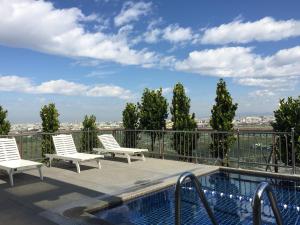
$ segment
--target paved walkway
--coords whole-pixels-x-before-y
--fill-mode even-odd
[[[95,221],[90,218],[84,218],[83,211],[91,205],[97,205],[109,196],[111,200],[119,201],[147,189],[151,188],[160,184],[174,183],[180,174],[185,171],[192,171],[198,174],[207,173],[218,170],[217,167],[188,163],[165,160],[147,158],[146,162],[138,161],[133,161],[132,164],[127,164],[126,159],[114,160],[102,160],[102,170],[96,169],[96,163],[91,162],[81,166],[81,173],[77,175],[75,166],[67,163],[57,163],[51,168],[44,167],[44,175],[45,179],[43,182],[39,180],[37,170],[15,175],[15,186],[11,188],[8,183],[8,176],[4,173],[0,175],[0,225],[15,225],[22,224],[39,225],[43,224],[47,225],[56,224],[77,224],[73,221],[85,221],[90,224],[99,224],[99,221]]]

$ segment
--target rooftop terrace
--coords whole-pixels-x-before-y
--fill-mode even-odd
[[[137,160],[130,164],[126,164],[126,159],[102,160],[102,168],[100,171],[93,162],[83,164],[80,175],[76,173],[76,169],[74,165],[65,163],[55,163],[52,168],[44,167],[44,181],[40,181],[36,170],[30,171],[15,175],[15,187],[10,187],[7,174],[3,173],[0,174],[0,210],[1,224],[17,225],[18,224],[43,224],[47,225],[56,224],[99,224],[99,220],[96,221],[84,212],[91,207],[100,207],[105,205],[110,201],[118,201],[125,200],[137,194],[141,194],[146,191],[158,189],[169,185],[175,182],[180,174],[185,171],[191,171],[198,175],[209,173],[217,170],[218,167],[205,165],[158,159],[148,158],[145,162]]]

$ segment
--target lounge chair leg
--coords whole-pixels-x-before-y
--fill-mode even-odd
[[[128,160],[128,164],[131,164],[131,160],[129,154],[126,154],[127,160]]]
[[[77,169],[77,173],[80,173],[80,166],[78,161],[76,161],[75,164]]]
[[[52,157],[49,157],[49,167],[53,166],[52,165]]]
[[[38,166],[38,167],[40,178],[43,182],[43,180],[42,167],[43,166]]]
[[[11,169],[8,171],[9,175],[10,185],[13,186],[14,186],[13,177],[13,169]]]
[[[145,157],[143,153],[141,153],[142,161],[146,161]]]
[[[98,168],[101,169],[101,167],[100,160],[97,160]]]

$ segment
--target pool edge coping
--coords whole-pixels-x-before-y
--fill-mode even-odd
[[[100,200],[101,201],[106,201],[101,203],[97,203],[87,207],[84,211],[92,216],[94,212],[119,205],[127,202],[136,198],[144,196],[151,193],[157,192],[161,190],[166,189],[176,184],[177,178],[180,176],[171,176],[173,177],[166,178],[163,182],[159,183],[130,192],[131,191],[127,192],[122,191],[118,194],[112,196],[112,195],[103,196]],[[203,176],[214,173],[220,171],[220,168],[217,166],[213,166],[209,165],[208,167],[211,167],[211,169],[207,169],[203,171],[203,168],[198,168],[194,171],[192,172],[197,176]],[[119,200],[112,199],[118,196]],[[158,180],[156,180],[151,181],[154,182]]]
[[[119,194],[113,195],[102,196],[104,197],[98,200],[102,203],[93,204],[87,207],[84,211],[85,216],[93,217],[94,218],[96,217],[93,213],[120,205],[137,198],[156,192],[166,189],[176,184],[176,178],[172,177],[171,178],[167,178],[164,182],[153,185],[143,188],[130,192],[120,192]],[[209,170],[204,170],[203,172],[203,168],[196,169],[193,173],[197,176],[203,176],[211,174],[218,172],[228,172],[237,173],[245,175],[252,175],[264,177],[269,177],[285,179],[287,178],[294,179],[300,179],[300,175],[295,174],[286,174],[278,173],[263,171],[258,171],[246,169],[238,168],[233,168],[221,166],[216,166],[208,165],[206,166],[212,168]],[[112,199],[117,196],[119,200]],[[180,176],[176,176],[177,178]]]

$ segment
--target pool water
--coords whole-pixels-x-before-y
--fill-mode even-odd
[[[252,211],[251,202],[257,186],[261,181],[266,181],[272,184],[274,193],[285,224],[300,224],[300,181],[285,180],[252,176],[220,172],[198,178],[200,179],[206,196],[219,224],[223,225],[252,224]],[[175,186],[138,198],[113,208],[96,212],[94,215],[112,224],[119,225],[170,225],[174,224],[175,198]],[[182,189],[182,224],[196,224],[198,225],[211,224],[206,212],[195,191],[192,184],[188,183]],[[262,204],[262,220],[263,224],[276,224],[268,199],[265,195]]]

